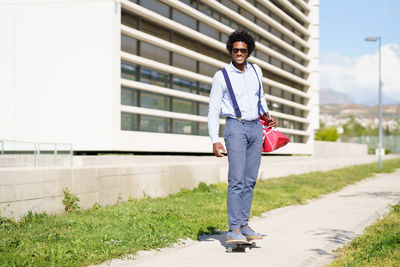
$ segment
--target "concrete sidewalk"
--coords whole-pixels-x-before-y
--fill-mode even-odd
[[[333,193],[303,205],[285,207],[268,212],[261,217],[253,219],[250,224],[254,229],[266,235],[263,240],[257,241],[257,247],[252,249],[247,253],[227,253],[225,244],[226,234],[201,237],[200,241],[186,240],[184,244],[179,244],[171,248],[162,249],[161,251],[139,252],[135,260],[114,260],[101,266],[230,266],[322,266],[332,260],[335,256],[332,250],[341,247],[355,237],[362,234],[364,228],[374,222],[376,218],[388,212],[388,206],[400,200],[400,169],[396,172],[391,174],[380,174],[349,186],[338,192]]]

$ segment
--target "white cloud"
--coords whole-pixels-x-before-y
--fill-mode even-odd
[[[341,54],[329,53],[321,55],[320,72],[320,89],[330,89],[347,94],[355,103],[372,104],[376,104],[378,96],[378,50],[375,54],[369,54],[353,59],[342,56]],[[382,89],[384,103],[400,103],[400,46],[397,44],[386,44],[381,47],[382,79],[383,86]]]

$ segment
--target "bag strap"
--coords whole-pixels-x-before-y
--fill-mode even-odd
[[[223,68],[221,69],[226,83],[229,94],[230,95],[234,110],[236,116],[239,121],[241,121],[241,116],[242,118],[241,112],[237,103],[230,80],[227,72],[225,68]]]
[[[261,115],[259,114],[264,114],[265,112],[261,104],[261,83],[259,77],[255,68],[253,64],[249,62],[248,62],[252,67],[257,77],[257,78],[259,85],[259,90],[258,94],[259,98],[258,105],[258,114]],[[262,111],[262,113],[259,112]]]

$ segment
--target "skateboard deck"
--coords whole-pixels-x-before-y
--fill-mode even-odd
[[[248,252],[250,249],[255,247],[257,243],[251,240],[247,240],[249,241],[237,241],[239,242],[231,241],[226,241],[226,244],[230,246],[227,247],[227,252],[231,253],[232,252]]]

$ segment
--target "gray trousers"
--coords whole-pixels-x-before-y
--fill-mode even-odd
[[[228,177],[227,212],[228,212],[229,225],[230,231],[248,224],[253,195],[254,187],[256,183],[259,168],[261,160],[262,148],[262,126],[259,119],[252,121],[240,121],[228,118],[226,123],[224,136],[228,157],[229,166]]]

